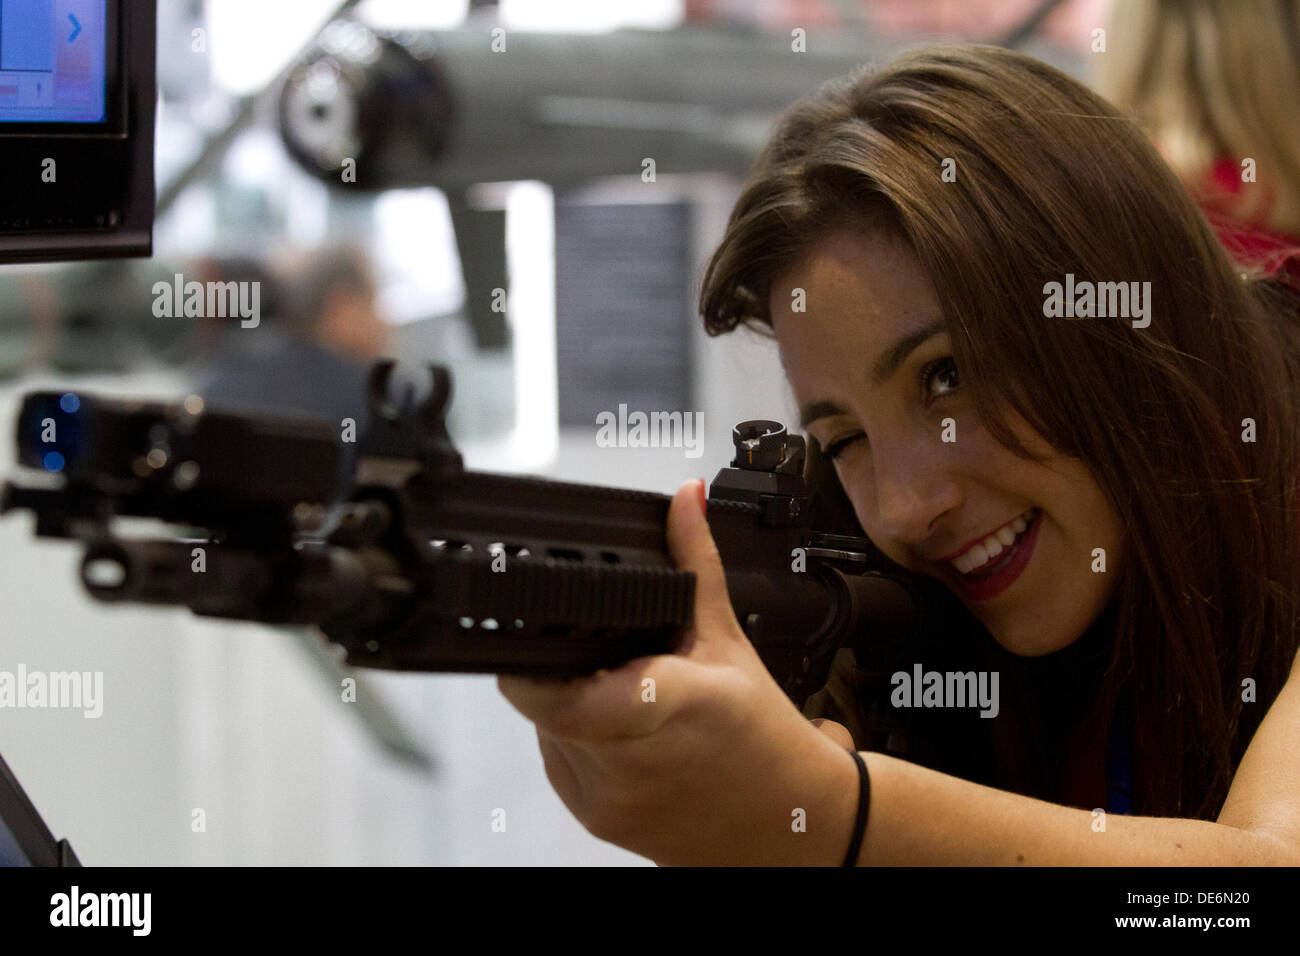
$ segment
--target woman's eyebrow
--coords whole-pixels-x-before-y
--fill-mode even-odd
[[[873,366],[871,376],[871,387],[878,387],[884,384],[902,364],[911,353],[928,339],[945,331],[947,326],[941,319],[903,337],[882,353]]]
[[[904,336],[882,353],[873,366],[871,376],[871,387],[878,387],[888,380],[914,350],[930,338],[946,331],[946,325],[941,319]],[[822,417],[849,414],[840,406],[827,400],[817,400],[805,405],[800,411],[800,428],[806,428],[808,424]]]
[[[843,408],[829,401],[814,401],[803,407],[800,411],[800,429],[806,428],[808,424],[820,418],[838,415],[844,415],[848,414]]]

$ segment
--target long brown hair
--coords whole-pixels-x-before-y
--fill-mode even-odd
[[[1218,814],[1240,757],[1284,682],[1300,641],[1300,533],[1297,514],[1300,360],[1295,334],[1298,304],[1282,287],[1238,272],[1189,196],[1132,120],[1062,72],[1027,56],[992,47],[954,46],[911,51],[880,70],[839,79],[787,110],[754,167],[704,279],[699,305],[710,335],[746,325],[770,332],[769,283],[835,228],[885,218],[909,242],[932,281],[945,314],[962,380],[989,432],[1013,452],[1028,457],[997,413],[1010,406],[1058,450],[1087,464],[1125,524],[1126,557],[1118,575],[1115,643],[1098,701],[1106,714],[1126,688],[1134,711],[1135,813],[1211,818]],[[1099,282],[1150,281],[1150,325],[1142,329],[1121,318],[1057,319],[1044,317],[1044,285],[1070,274]],[[1254,681],[1256,702],[1243,702],[1246,680]]]
[[[1170,165],[1201,200],[1221,212],[1293,236],[1300,236],[1300,79],[1300,0],[1253,0],[1228,4],[1219,0],[1127,0],[1113,5],[1109,52],[1094,59],[1099,66],[1098,86],[1114,104],[1132,110],[1161,148]],[[1227,159],[1238,165],[1247,157],[1254,159],[1259,183],[1234,195],[1218,195],[1208,187],[1214,161]]]

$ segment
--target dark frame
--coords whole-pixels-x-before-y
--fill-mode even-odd
[[[60,169],[69,172],[49,193],[52,220],[46,221],[43,208],[33,205],[35,193],[0,194],[13,208],[0,209],[0,263],[48,262],[151,256],[155,204],[154,157],[156,98],[156,0],[108,0],[106,28],[117,28],[106,48],[112,51],[112,93],[106,99],[106,109],[114,111],[107,124],[53,123],[0,124],[0,169],[6,182],[16,183],[39,167],[43,156],[58,155]],[[113,210],[109,221],[66,221],[97,210]]]
[[[10,832],[21,851],[32,866],[52,867],[79,864],[66,841],[56,840],[25,793],[5,761],[0,756],[0,821]]]

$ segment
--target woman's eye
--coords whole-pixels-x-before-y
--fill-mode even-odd
[[[837,439],[829,443],[825,449],[825,453],[830,459],[834,460],[847,448],[865,438],[865,433],[859,431]]]
[[[924,367],[921,374],[922,384],[927,400],[945,396],[955,391],[959,385],[958,375],[954,359],[950,356],[930,362]]]

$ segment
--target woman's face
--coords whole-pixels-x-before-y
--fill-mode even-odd
[[[940,579],[971,610],[1002,646],[1017,654],[1038,657],[1074,642],[1107,605],[1121,558],[1121,520],[1081,461],[1061,457],[1017,415],[1007,410],[1005,420],[1030,452],[1053,456],[1042,464],[1022,459],[995,441],[983,428],[962,385],[937,297],[917,258],[904,243],[885,233],[837,232],[771,285],[770,309],[783,363],[799,405],[803,427],[832,455],[842,483],[869,538],[900,566]],[[1097,548],[1105,549],[1105,573],[1093,572]],[[797,289],[803,289],[803,311],[795,311]]]

